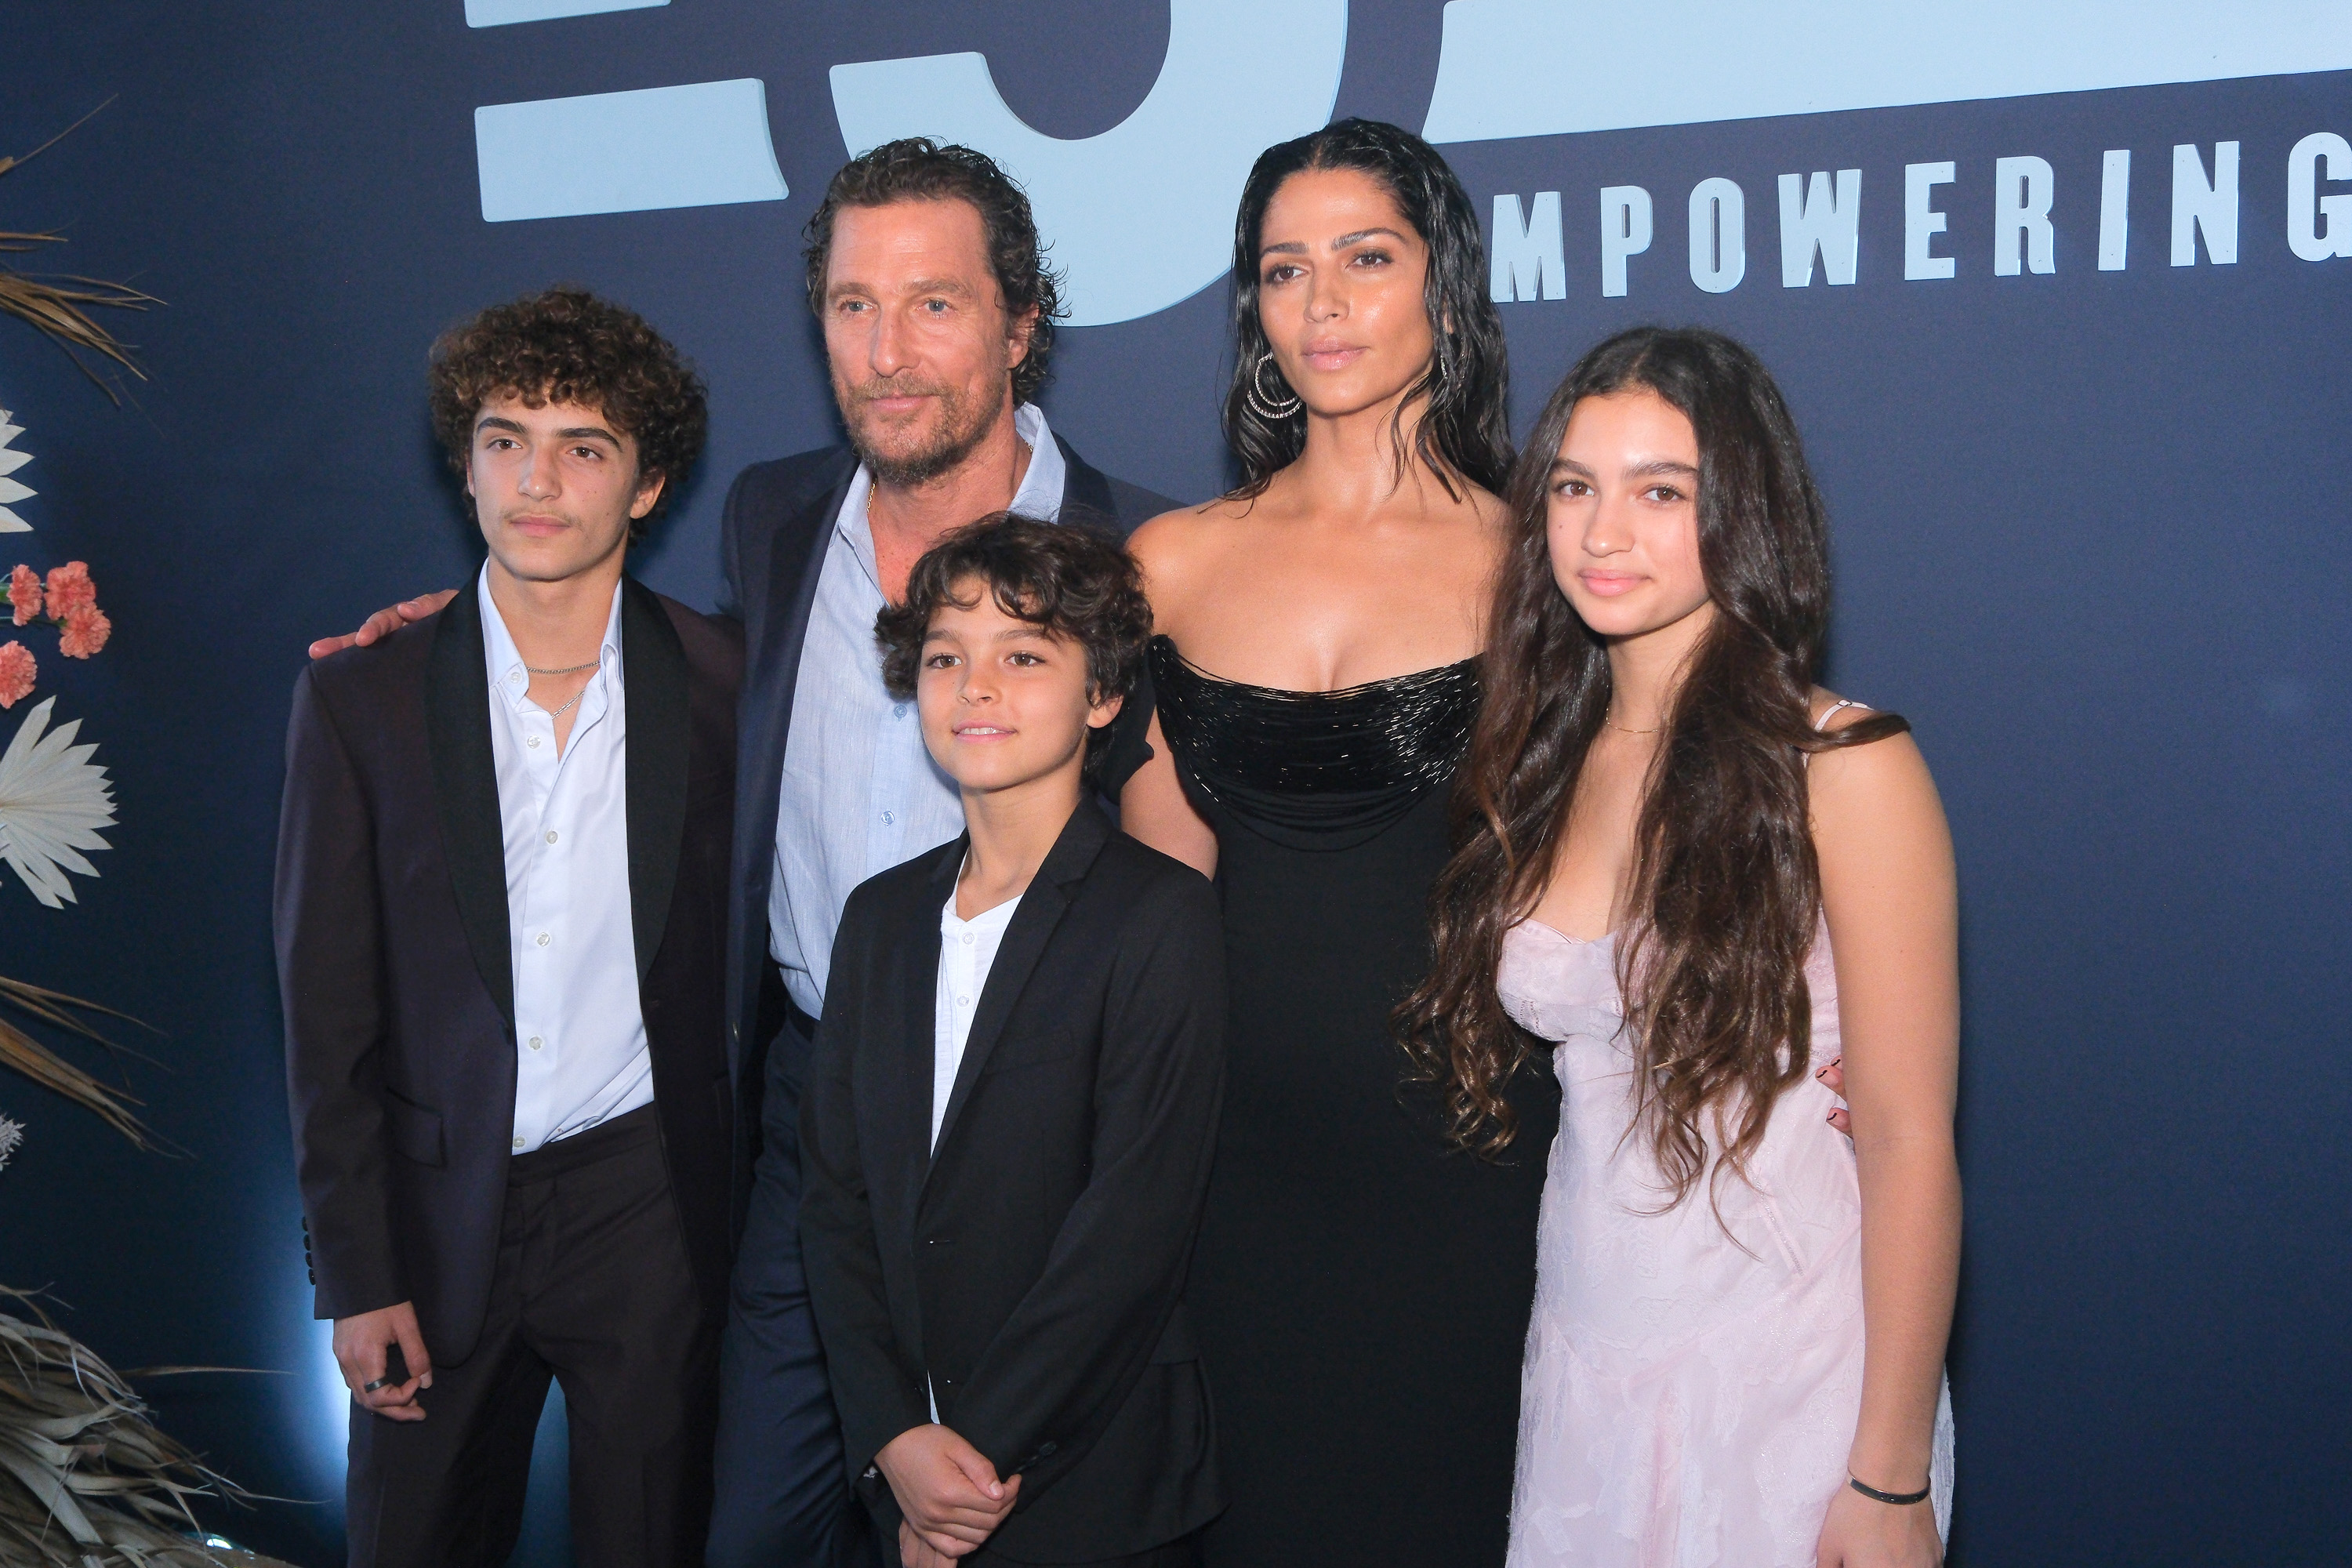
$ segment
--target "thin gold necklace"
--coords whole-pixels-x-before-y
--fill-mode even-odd
[[[1636,730],[1614,723],[1604,715],[1604,726],[1629,734],[1640,736],[1654,735],[1661,732],[1661,729]]]

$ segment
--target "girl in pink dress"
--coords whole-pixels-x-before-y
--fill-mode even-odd
[[[1952,1137],[1958,1036],[1956,893],[1949,839],[1931,780],[1906,724],[1815,687],[1828,596],[1824,518],[1792,422],[1769,374],[1747,349],[1712,331],[1643,328],[1593,349],[1554,394],[1517,466],[1507,499],[1514,520],[1481,677],[1486,699],[1456,793],[1459,849],[1432,897],[1436,963],[1400,1013],[1415,1058],[1445,1095],[1461,1142],[1493,1151],[1517,1131],[1500,1089],[1531,1051],[1549,1046],[1564,1100],[1542,1200],[1537,1296],[1527,1346],[1509,1558],[1512,1568],[1931,1568],[1942,1559],[1953,1441],[1943,1370],[1959,1250],[1959,1188]],[[1841,1067],[1856,1138],[1830,1084]]]

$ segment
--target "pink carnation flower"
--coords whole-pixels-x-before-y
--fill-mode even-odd
[[[27,566],[20,563],[15,567],[10,576],[7,595],[14,613],[14,624],[22,626],[41,616],[43,601],[41,579]]]
[[[47,610],[50,616],[58,621],[69,621],[77,611],[96,608],[95,588],[85,563],[76,561],[50,570],[47,578]]]
[[[76,610],[65,617],[61,626],[59,651],[67,657],[85,659],[103,648],[110,635],[110,619],[92,605]]]
[[[32,652],[20,642],[13,641],[0,645],[0,710],[7,709],[31,693],[35,686],[37,665]]]

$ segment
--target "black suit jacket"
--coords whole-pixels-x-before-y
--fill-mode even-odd
[[[990,1545],[1016,1561],[1070,1562],[1140,1552],[1195,1530],[1221,1509],[1207,1381],[1181,1298],[1209,1173],[1223,1076],[1224,979],[1220,918],[1212,885],[1187,867],[1117,833],[1091,801],[1074,814],[1013,913],[979,1000],[936,1147],[929,1151],[940,918],[967,847],[961,838],[867,881],[851,897],[834,951],[827,1004],[802,1104],[802,1251],[853,1472],[906,1429],[927,1423],[927,1377],[943,1421],[1023,1484],[1018,1504]],[[888,1521],[897,1516],[886,1484],[869,1473],[859,1488]]]
[[[340,1318],[413,1300],[433,1359],[454,1365],[472,1352],[488,1303],[507,1184],[516,1081],[509,910],[480,608],[470,586],[431,619],[307,667],[295,687],[277,870],[275,922],[296,1150],[320,1318]],[[725,1043],[724,951],[740,650],[739,631],[626,581],[623,589],[629,881],[640,994],[669,1182],[702,1300],[716,1313],[726,1300],[731,1102]]]
[[[830,531],[858,465],[855,451],[845,445],[751,466],[738,477],[726,500],[721,527],[722,584],[720,610],[743,621],[746,647],[728,947],[728,1016],[743,1119],[740,1152],[746,1174],[756,1139],[760,1075],[751,1055],[764,1044],[758,1019],[769,945],[767,914],[773,871],[782,775],[802,652]],[[1066,469],[1061,518],[1125,535],[1178,503],[1096,470],[1057,436]]]

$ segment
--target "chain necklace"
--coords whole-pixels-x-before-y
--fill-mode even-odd
[[[598,659],[570,667],[553,668],[524,666],[525,669],[534,675],[558,676],[572,674],[596,668],[602,660]],[[550,713],[551,719],[559,717],[578,703],[585,694],[585,685],[570,700]]]

